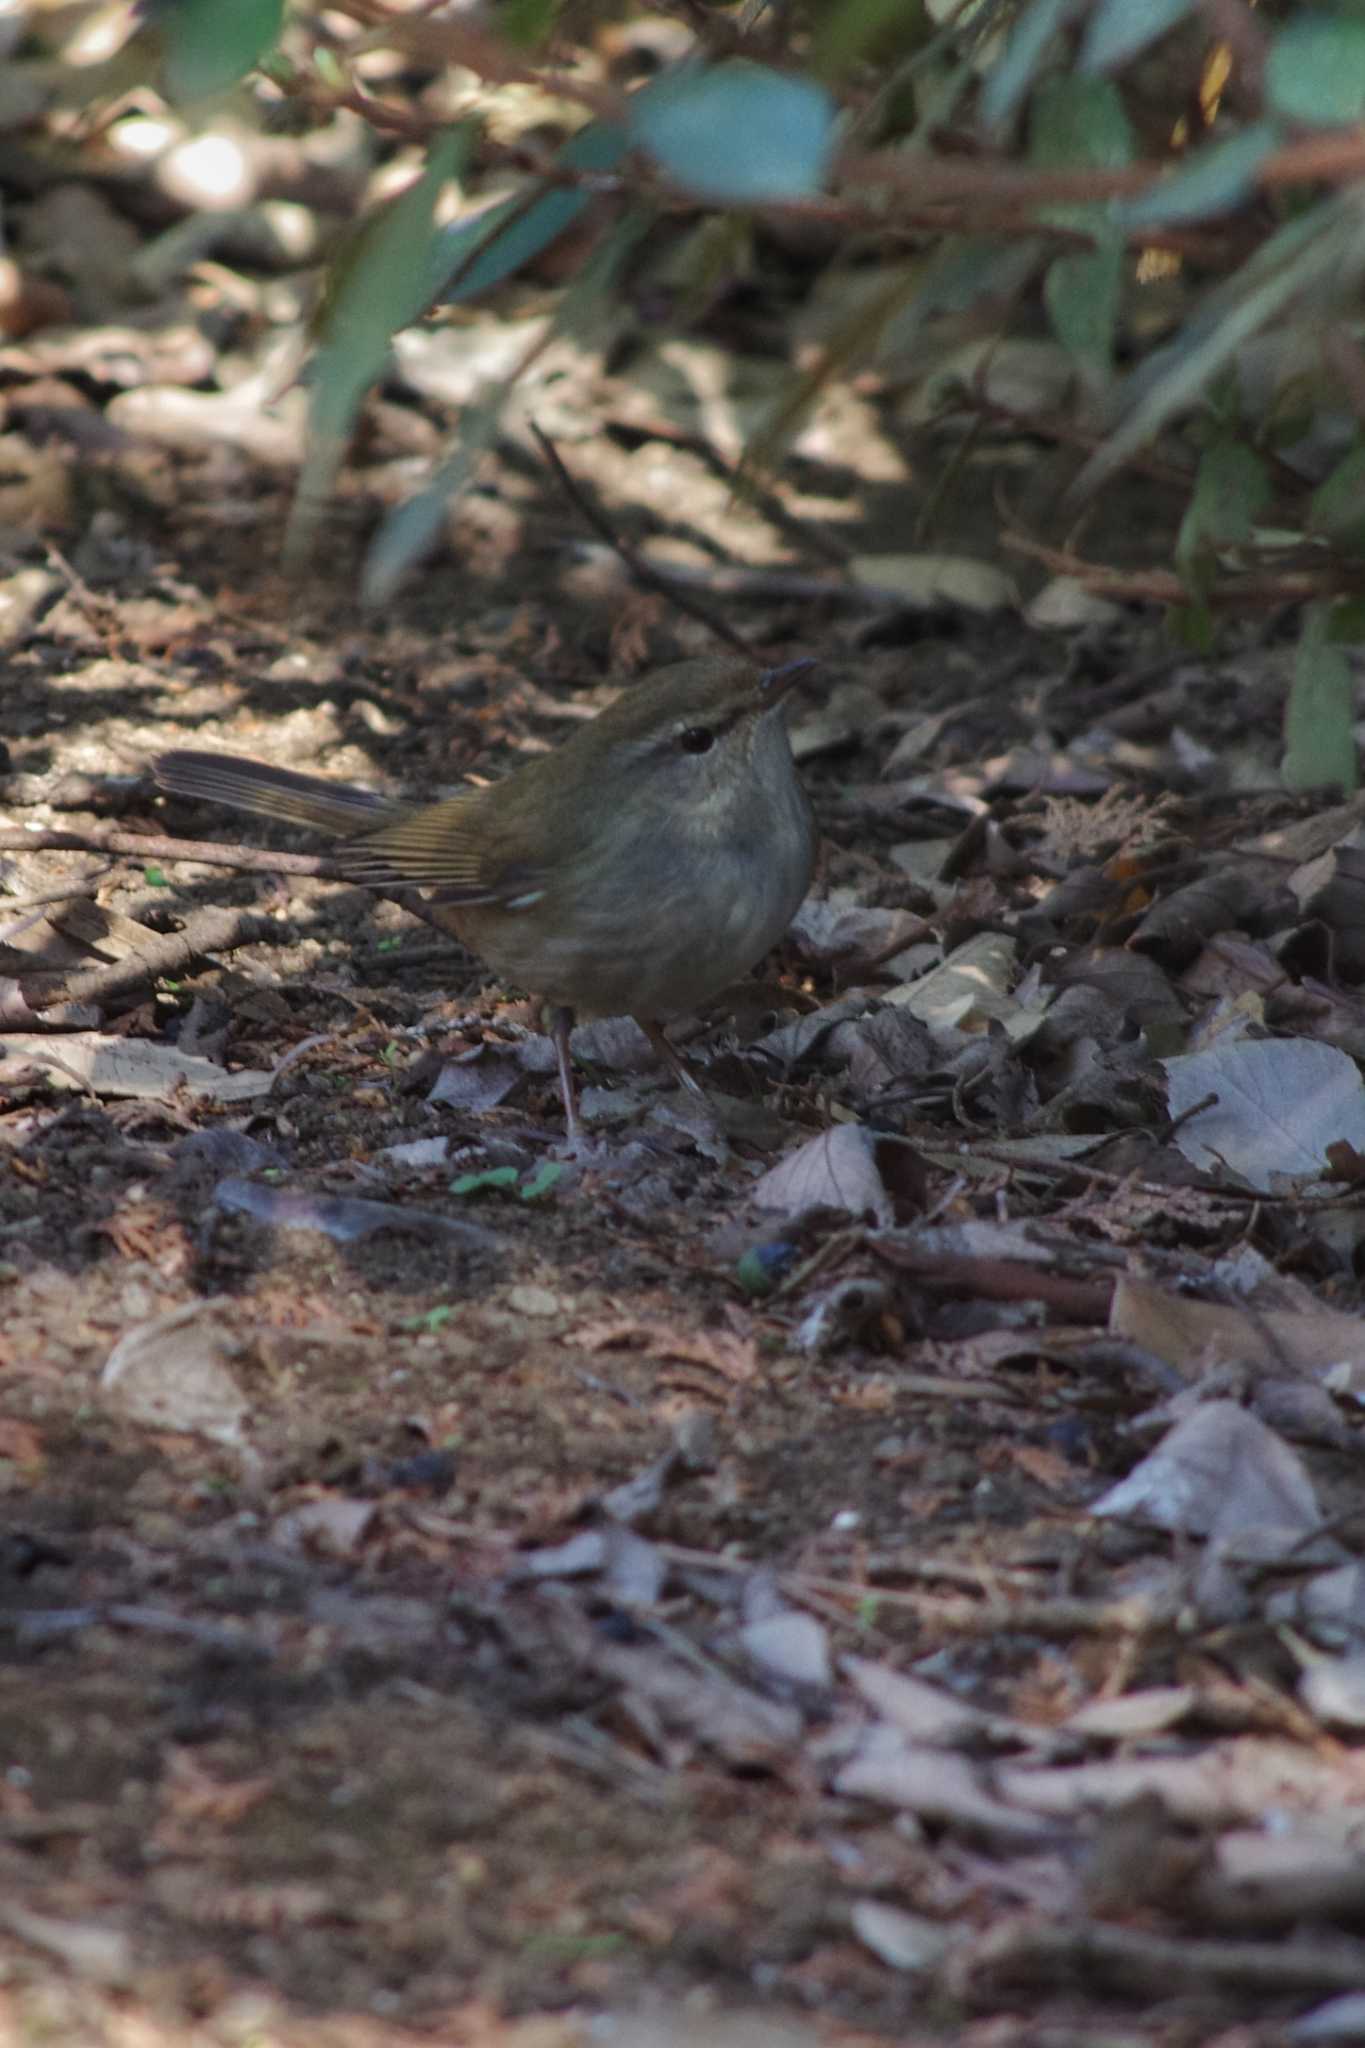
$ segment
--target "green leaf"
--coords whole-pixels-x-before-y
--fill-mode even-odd
[[[890,42],[897,53],[916,47],[928,38],[930,23],[922,0],[837,0],[824,8],[813,38],[811,57],[812,68],[823,77],[839,76],[868,51]]]
[[[1330,637],[1335,643],[1355,645],[1365,639],[1365,599],[1351,599],[1337,604],[1333,609],[1330,621]]]
[[[414,304],[415,278],[427,276],[437,238],[432,225],[436,200],[443,185],[457,175],[473,140],[466,126],[447,131],[434,142],[421,176],[362,223],[333,266],[315,329],[320,347],[354,361],[362,382],[367,382],[386,354],[390,336],[422,310]]]
[[[1093,237],[1095,248],[1058,256],[1049,267],[1044,286],[1044,298],[1057,338],[1091,377],[1106,378],[1111,368],[1126,261],[1126,239],[1112,224],[1112,207],[1108,201],[1048,208],[1047,220],[1085,230]],[[1135,141],[1119,92],[1109,79],[1071,74],[1044,80],[1035,96],[1030,119],[1030,161],[1041,168],[1121,168],[1133,161]]]
[[[484,454],[494,442],[511,387],[510,379],[487,387],[463,407],[453,449],[421,490],[386,515],[369,548],[362,577],[361,600],[367,607],[383,604],[391,598],[410,569],[425,554],[439,530],[450,505],[473,482]]]
[[[981,118],[988,128],[1008,120],[1027,92],[1058,30],[1075,10],[1077,0],[1034,0],[1017,23],[1002,54],[987,77],[981,99]]]
[[[1287,376],[1275,388],[1267,410],[1262,411],[1257,423],[1258,441],[1269,451],[1291,450],[1314,431],[1322,408],[1322,371],[1306,368]]]
[[[1264,80],[1266,103],[1271,111],[1293,121],[1323,127],[1353,123],[1365,116],[1365,20],[1306,10],[1275,33],[1267,56]]]
[[[497,27],[507,42],[522,48],[531,48],[541,43],[549,34],[559,13],[561,0],[506,0],[497,10],[495,17]]]
[[[1122,236],[1108,234],[1092,253],[1077,253],[1056,258],[1049,267],[1044,283],[1044,300],[1057,339],[1077,363],[1094,376],[1107,377],[1111,369],[1125,264],[1126,246]]]
[[[429,263],[436,201],[442,186],[454,175],[466,142],[462,131],[453,129],[434,141],[423,175],[386,207],[366,221],[335,268],[319,322],[319,349],[313,365],[308,447],[289,524],[285,556],[296,561],[315,528],[362,398],[384,364],[392,334],[400,324]]]
[[[164,887],[169,886],[168,878],[159,866],[153,864],[144,867],[143,873],[144,879],[151,887]]]
[[[434,1333],[452,1318],[454,1310],[451,1304],[440,1304],[427,1311],[403,1319],[398,1327],[407,1332],[419,1332]]]
[[[460,1175],[450,1185],[449,1192],[458,1197],[487,1190],[509,1189],[515,1187],[520,1171],[514,1166],[508,1165]]]
[[[523,1201],[539,1200],[554,1187],[568,1170],[563,1163],[547,1161],[541,1164],[525,1183],[518,1187],[519,1169],[509,1165],[463,1174],[450,1183],[450,1194],[461,1196],[488,1191],[517,1191]]]
[[[168,98],[175,104],[201,99],[229,89],[251,70],[278,39],[283,22],[284,0],[235,0],[225,7],[220,0],[178,0],[157,19],[164,51],[163,78]]]
[[[706,200],[739,204],[812,197],[823,189],[834,143],[835,109],[829,94],[819,84],[738,59],[708,67],[690,64],[666,74],[635,94],[630,103],[630,140],[650,153],[670,179]]]
[[[526,266],[576,221],[595,196],[591,192],[536,185],[471,220],[440,229],[434,238],[426,284],[407,319],[395,324],[405,325],[434,302],[453,303],[471,300]],[[555,162],[566,169],[609,175],[619,167],[631,143],[624,127],[603,121],[585,126],[559,153]]]
[[[928,315],[957,316],[969,313],[985,300],[997,297],[1008,300],[1035,274],[1041,242],[1037,237],[1022,235],[1008,239],[961,235],[944,239],[927,258],[907,273],[918,283],[918,295],[911,306],[894,313],[887,338],[897,354],[903,354],[916,329]]]
[[[1100,0],[1089,18],[1079,59],[1083,72],[1115,71],[1195,11],[1199,0]]]
[[[656,208],[639,204],[625,213],[609,233],[595,243],[568,289],[561,296],[551,325],[554,336],[580,340],[588,348],[603,352],[613,319],[620,316],[621,301],[611,296],[637,247],[658,221]]]
[[[1192,220],[1204,220],[1244,205],[1256,192],[1256,174],[1262,162],[1274,152],[1282,138],[1278,125],[1261,121],[1190,154],[1181,169],[1138,198],[1117,204],[1115,214],[1125,228],[1150,227]]]
[[[1312,530],[1324,534],[1339,546],[1353,552],[1365,551],[1365,446],[1358,442],[1317,489],[1311,501],[1308,523]]]
[[[1181,524],[1176,550],[1177,565],[1188,588],[1202,596],[1212,573],[1212,556],[1217,549],[1247,542],[1272,496],[1270,478],[1262,458],[1243,442],[1225,437],[1208,448],[1201,459],[1192,496]]]
[[[1070,74],[1050,78],[1040,85],[1030,113],[1029,159],[1038,168],[1124,168],[1135,159],[1134,136],[1118,89],[1111,80]]]
[[[735,1270],[736,1280],[745,1293],[753,1297],[759,1297],[771,1291],[775,1283],[774,1277],[759,1248],[751,1248],[740,1257]]]
[[[1092,492],[1139,447],[1146,445],[1172,416],[1194,403],[1230,362],[1242,344],[1300,294],[1331,279],[1338,290],[1348,289],[1365,266],[1365,251],[1350,197],[1333,194],[1280,228],[1225,285],[1216,290],[1172,344],[1154,353],[1128,383],[1121,424],[1085,465],[1070,494],[1078,499]]]
[[[447,455],[421,491],[386,515],[369,548],[362,579],[362,602],[371,606],[387,602],[436,537],[451,503],[477,478],[482,457],[495,441],[515,385],[515,376],[485,384],[464,406]],[[571,286],[561,295],[552,324],[552,333],[600,342],[610,309],[604,304],[611,285],[655,217],[651,208],[632,208],[594,248]]]
[[[1349,792],[1357,786],[1358,775],[1352,717],[1353,688],[1349,663],[1340,646],[1329,643],[1330,615],[1326,606],[1313,606],[1306,615],[1286,710],[1282,778],[1289,789],[1304,789],[1337,786]]]
[[[1203,602],[1173,607],[1166,617],[1167,629],[1177,644],[1197,654],[1212,655],[1216,641],[1213,617],[1208,606]]]

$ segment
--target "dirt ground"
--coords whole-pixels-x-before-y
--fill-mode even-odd
[[[867,1796],[842,1779],[858,1671],[913,1672],[976,1716],[967,1752],[1050,1741],[1084,1702],[1197,1684],[1194,1752],[1225,1735],[1282,1739],[1358,1799],[1357,1751],[1304,1719],[1279,1626],[1235,1619],[1124,1629],[1104,1602],[1134,1593],[1152,1541],[1087,1510],[1151,1443],[1134,1421],[1177,1384],[1106,1323],[1115,1272],[1169,1278],[1252,1240],[1349,1311],[1356,1296],[1273,1203],[1217,1202],[1114,1151],[1092,1168],[1015,1170],[994,1146],[1038,1123],[1041,1083],[983,1018],[976,1068],[909,1056],[898,1086],[772,1043],[847,996],[846,1031],[916,973],[905,952],[1026,924],[1083,842],[1153,845],[1181,829],[1147,755],[1174,715],[1144,709],[1169,650],[1145,619],[1049,637],[1006,615],[885,605],[871,616],[798,594],[732,606],[763,659],[821,658],[792,725],[826,842],[819,892],[885,921],[886,944],[793,939],[728,1011],[679,1033],[723,1108],[726,1136],[617,1040],[588,1042],[583,1070],[601,1153],[566,1162],[554,1078],[528,1005],[393,905],[338,882],[54,847],[5,854],[8,1039],[0,1072],[0,1480],[0,2030],[18,2042],[648,2042],[1268,2040],[1334,1978],[1239,1982],[1199,1957],[1168,1982],[1139,1944],[1193,1925],[1146,1860],[1207,1852],[1207,1813],[1159,1825],[1085,1909],[1138,1946],[1056,1958],[988,1951],[992,1930],[1072,1918],[1097,1831]],[[146,766],[161,747],[205,743],[388,788],[435,793],[552,745],[634,673],[709,645],[703,629],[605,566],[546,476],[504,454],[459,512],[441,557],[378,618],[353,604],[365,493],[336,510],[325,571],[287,583],[276,569],[286,487],[247,458],[119,451],[89,463],[82,514],[55,539],[7,538],[8,596],[42,585],[5,655],[8,824],[309,849],[307,839],[157,795]],[[571,453],[605,503],[677,505],[674,533],[755,546],[701,454],[622,433]],[[40,1018],[274,1078],[237,1101],[158,1078],[111,1089],[32,1046]],[[1073,1234],[1032,1295],[913,1262],[916,1229],[1043,1223]],[[1266,662],[1186,679],[1181,717],[1208,751],[1274,737],[1280,670]],[[876,1191],[755,1206],[757,1179],[804,1140],[870,1130]],[[1087,1097],[1051,1127],[1069,1137],[1154,1131],[1164,1114],[1140,1078]],[[1041,795],[1048,748],[1105,720],[1124,766]],[[241,913],[232,941],[138,976],[137,951],[217,907]],[[800,1614],[822,1637],[815,1663],[757,1653],[747,1630]],[[1330,1512],[1351,1501],[1360,1452],[1350,1430],[1313,1467]],[[958,1965],[921,1967],[896,1942],[925,1927],[972,1940]],[[850,544],[886,547],[889,499],[845,509]],[[1264,788],[1231,798],[1239,833],[1296,812]],[[893,849],[920,838],[950,885],[936,897]],[[1132,814],[1096,833],[1086,808],[1124,796]],[[402,436],[380,411],[369,460],[390,459]],[[838,505],[834,473],[805,476],[811,503]]]

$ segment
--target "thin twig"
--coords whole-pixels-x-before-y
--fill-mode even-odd
[[[1341,1935],[1329,1942],[1318,1940],[1183,1938],[1072,1917],[1054,1921],[1022,1916],[998,1924],[963,1950],[953,1963],[954,1981],[977,2003],[1009,1984],[1066,1986],[1096,1982],[1165,2003],[1179,1996],[1209,1997],[1214,1989],[1259,1997],[1357,1992],[1365,1976],[1365,1947]]]
[[[114,863],[106,862],[83,877],[65,885],[17,898],[0,898],[0,911],[13,916],[49,905],[66,902],[96,894],[103,880],[112,872]],[[0,941],[14,937],[13,927],[6,927],[0,934]]]
[[[665,586],[674,602],[678,588],[704,588],[716,595],[761,601],[829,602],[881,609],[894,601],[894,592],[849,579],[838,579],[808,572],[744,568],[718,565],[703,567],[681,564],[651,564],[649,573]]]
[[[352,877],[341,871],[329,857],[262,850],[235,843],[199,842],[99,829],[81,832],[49,829],[0,828],[0,852],[68,850],[126,855],[141,861],[182,861],[254,873],[295,875],[356,886]],[[454,943],[454,935],[439,906],[430,905],[414,888],[375,889],[366,891],[378,900],[389,900]],[[56,893],[61,897],[75,896],[84,891],[68,889]],[[263,937],[273,936],[273,926],[259,934]],[[157,971],[163,974],[174,970],[163,965]]]
[[[67,583],[67,596],[84,614],[92,627],[107,643],[118,628],[117,600],[94,591],[58,547],[50,542],[45,545],[46,558]]]
[[[1063,1274],[1026,1261],[995,1256],[931,1254],[884,1236],[872,1236],[867,1242],[881,1259],[913,1275],[919,1287],[1007,1302],[1038,1300],[1069,1322],[1106,1323],[1111,1310],[1114,1282],[1108,1278],[1092,1279]]]
[[[106,877],[113,871],[113,863],[105,863],[96,871],[95,875],[67,885],[42,891],[16,899],[0,899],[0,909],[14,913],[28,912],[43,907],[72,901],[97,894],[100,886],[99,878]],[[14,934],[12,926],[0,933],[0,938],[12,938]]]
[[[531,429],[550,467],[570,501],[593,528],[616,552],[638,582],[666,597],[668,601],[700,623],[746,659],[756,659],[754,650],[721,616],[671,585],[638,554],[635,549],[613,530],[605,518],[593,505],[565,465],[554,443],[538,424],[531,421]]]
[[[427,62],[460,66],[493,86],[526,85],[583,106],[602,119],[623,119],[624,94],[617,88],[592,82],[565,70],[553,71],[536,64],[502,38],[476,25],[470,16],[457,19],[447,10],[439,18],[370,4],[365,0],[341,0],[334,11],[382,33],[385,47],[396,47]],[[449,115],[432,113],[430,127],[448,126]],[[346,45],[341,44],[337,53],[344,56]]]
[[[1169,1617],[1141,1597],[1113,1600],[1057,1597],[1009,1601],[989,1599],[978,1602],[926,1594],[872,1582],[860,1583],[828,1578],[795,1568],[780,1574],[780,1584],[798,1599],[808,1585],[847,1599],[855,1608],[866,1603],[906,1610],[951,1633],[990,1637],[1012,1632],[1064,1641],[1082,1634],[1104,1638],[1154,1635],[1169,1625]]]
[[[147,945],[119,960],[74,974],[54,989],[7,1004],[0,1000],[0,1025],[30,1022],[30,1014],[68,1005],[97,1005],[142,984],[177,974],[195,958],[277,935],[273,921],[243,910],[210,906],[194,916],[175,934],[146,933]]]
[[[1065,550],[1053,549],[1015,532],[1001,535],[1002,547],[1039,561],[1055,574],[1071,577],[1092,593],[1124,601],[1178,606],[1188,603],[1190,592],[1175,572],[1148,570],[1130,572],[1091,563]],[[1361,572],[1341,561],[1321,570],[1286,570],[1228,578],[1200,594],[1209,608],[1282,606],[1337,596],[1358,596],[1365,585]]]
[[[114,854],[145,861],[182,861],[254,872],[295,874],[345,880],[326,856],[267,851],[231,843],[201,842],[97,828],[80,831],[46,828],[35,829],[0,827],[0,852],[71,851]]]

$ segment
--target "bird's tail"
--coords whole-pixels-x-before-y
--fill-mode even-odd
[[[217,802],[247,812],[350,837],[397,815],[404,807],[377,793],[229,754],[177,749],[160,754],[152,763],[152,771],[160,787],[175,794]]]

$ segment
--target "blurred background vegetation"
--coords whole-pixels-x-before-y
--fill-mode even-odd
[[[1210,647],[1224,616],[1292,616],[1299,649],[1283,765],[1291,784],[1355,783],[1349,643],[1365,630],[1365,353],[1365,0],[1313,7],[1234,0],[665,0],[336,0],[161,0],[143,7],[0,0],[0,320],[11,363],[53,329],[105,328],[179,292],[212,342],[214,363],[175,380],[185,403],[210,391],[243,443],[294,469],[287,558],[315,560],[356,435],[394,366],[424,364],[451,411],[445,445],[413,452],[366,544],[364,592],[382,602],[420,565],[496,437],[532,418],[554,437],[584,359],[676,410],[680,377],[741,494],[779,493],[815,437],[837,456],[850,402],[874,400],[889,431],[947,422],[937,473],[906,485],[903,531],[874,558],[840,557],[840,576],[898,584],[991,447],[1014,451],[987,484],[993,542],[1021,577],[1053,576],[1090,599],[1163,606],[1187,643]],[[865,476],[865,439],[847,439],[849,494]],[[301,408],[298,443],[274,437],[291,404]]]

